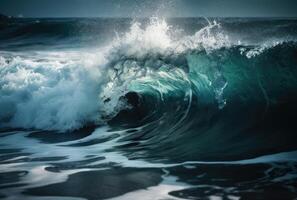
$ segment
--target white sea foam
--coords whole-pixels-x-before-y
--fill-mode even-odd
[[[60,52],[55,54],[50,53],[46,55],[40,54],[28,57],[23,55],[7,57],[1,56],[0,65],[1,70],[0,73],[1,78],[0,83],[0,104],[1,110],[0,117],[2,126],[45,129],[50,130],[64,130],[73,129],[81,126],[88,121],[96,119],[99,104],[98,97],[98,87],[100,84],[102,73],[89,61],[93,58],[86,55],[77,55],[73,53],[69,54]],[[86,58],[87,62],[83,62]]]

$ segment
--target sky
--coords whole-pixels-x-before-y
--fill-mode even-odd
[[[149,17],[153,16],[172,17],[257,17],[297,17],[297,0],[0,0],[0,13],[12,16],[37,17]]]

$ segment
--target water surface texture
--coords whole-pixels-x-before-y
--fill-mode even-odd
[[[109,19],[99,18],[89,19],[12,19],[0,23],[0,199],[16,199],[67,200],[128,199],[156,200],[174,199],[296,199],[297,195],[297,35],[297,20],[291,19],[231,18],[221,19],[184,18],[161,19],[157,18],[143,19]]]

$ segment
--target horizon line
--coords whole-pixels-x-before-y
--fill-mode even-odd
[[[255,18],[253,19],[260,18],[265,18],[284,19],[297,19],[297,16],[186,16],[178,17],[180,16],[175,17],[171,16],[167,17],[150,16],[144,17],[131,17],[111,16],[72,16],[74,17],[68,16],[64,16],[66,17],[60,16],[54,17],[50,16],[46,17],[28,17],[22,16],[24,17],[13,16],[9,16],[5,15],[9,18],[12,19],[69,19],[82,18],[89,19],[93,18],[113,19],[145,19],[156,18],[173,19],[177,19],[196,18]],[[1,16],[1,12],[0,14]]]

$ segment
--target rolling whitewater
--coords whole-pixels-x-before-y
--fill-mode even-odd
[[[140,19],[118,18],[68,18],[64,19],[4,19],[0,24],[0,199],[89,199],[283,199],[294,199],[297,195],[297,46],[297,19],[265,18],[226,18],[208,19],[198,18]]]

